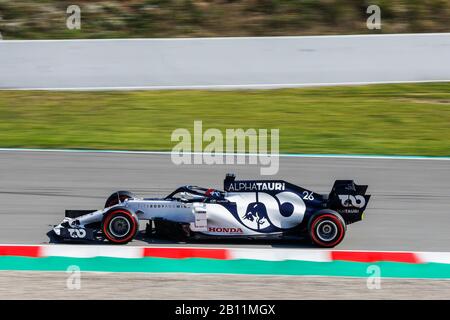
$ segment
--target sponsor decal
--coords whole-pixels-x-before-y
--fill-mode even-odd
[[[86,236],[86,231],[83,229],[75,229],[69,228],[68,231],[71,238],[85,238]]]
[[[362,208],[365,206],[366,202],[364,196],[360,195],[352,196],[354,195],[339,195],[339,198],[343,207],[349,207]]]
[[[285,183],[283,182],[234,182],[229,185],[228,190],[229,191],[281,191],[285,190]]]
[[[359,209],[341,209],[337,211],[341,213],[355,214],[359,213]]]
[[[208,230],[209,232],[226,233],[243,233],[242,229],[240,228],[230,227],[232,228],[224,227],[209,227]]]

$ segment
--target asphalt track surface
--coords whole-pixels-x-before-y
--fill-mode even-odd
[[[180,185],[191,184],[220,188],[226,172],[235,172],[238,178],[251,179],[259,177],[260,167],[253,165],[215,165],[187,165],[177,166],[172,163],[169,155],[103,153],[79,153],[0,151],[0,244],[41,244],[50,242],[47,234],[51,225],[59,223],[63,217],[65,209],[96,209],[102,207],[107,196],[117,190],[130,190],[141,196],[164,196]],[[316,158],[286,157],[280,159],[280,171],[274,178],[287,180],[318,192],[328,193],[335,179],[355,179],[358,184],[369,184],[368,193],[373,195],[365,214],[365,220],[349,226],[346,237],[337,249],[443,251],[450,251],[450,160],[338,158]],[[309,248],[309,243],[286,242],[224,241],[184,243],[178,244],[167,241],[146,240],[135,240],[131,245],[230,246],[258,247],[271,248],[288,247]]]
[[[318,85],[434,81],[450,81],[450,64],[445,63],[450,55],[450,33],[435,34],[410,34],[280,37],[201,38],[181,39],[130,39],[78,40],[43,40],[39,41],[13,40],[0,40],[0,89],[88,89],[158,89],[201,88],[207,89],[226,88],[274,88]]]

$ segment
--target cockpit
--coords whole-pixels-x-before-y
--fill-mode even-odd
[[[225,201],[225,192],[216,189],[199,187],[200,186],[191,186],[183,186],[177,189],[164,198],[167,200],[178,200],[184,202],[206,202]]]

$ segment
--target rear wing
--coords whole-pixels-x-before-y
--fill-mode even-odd
[[[362,215],[367,206],[371,196],[366,194],[368,185],[358,185],[352,180],[336,180],[328,197],[327,207],[340,213],[346,221],[348,223],[356,222],[362,219]]]

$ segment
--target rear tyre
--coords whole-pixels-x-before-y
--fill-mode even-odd
[[[120,208],[115,208],[105,214],[102,221],[102,230],[105,237],[109,242],[117,244],[125,244],[129,242],[134,238],[137,233],[139,228],[139,224],[136,215],[127,209],[118,207]]]
[[[127,199],[133,198],[135,197],[133,193],[128,191],[117,191],[109,196],[105,203],[105,208],[107,208],[118,204],[126,200]]]
[[[320,212],[313,216],[310,222],[309,227],[309,234],[313,243],[318,246],[323,247],[333,247],[339,244],[343,239],[345,235],[346,229],[345,221],[343,219],[337,212],[330,210],[325,210]]]

